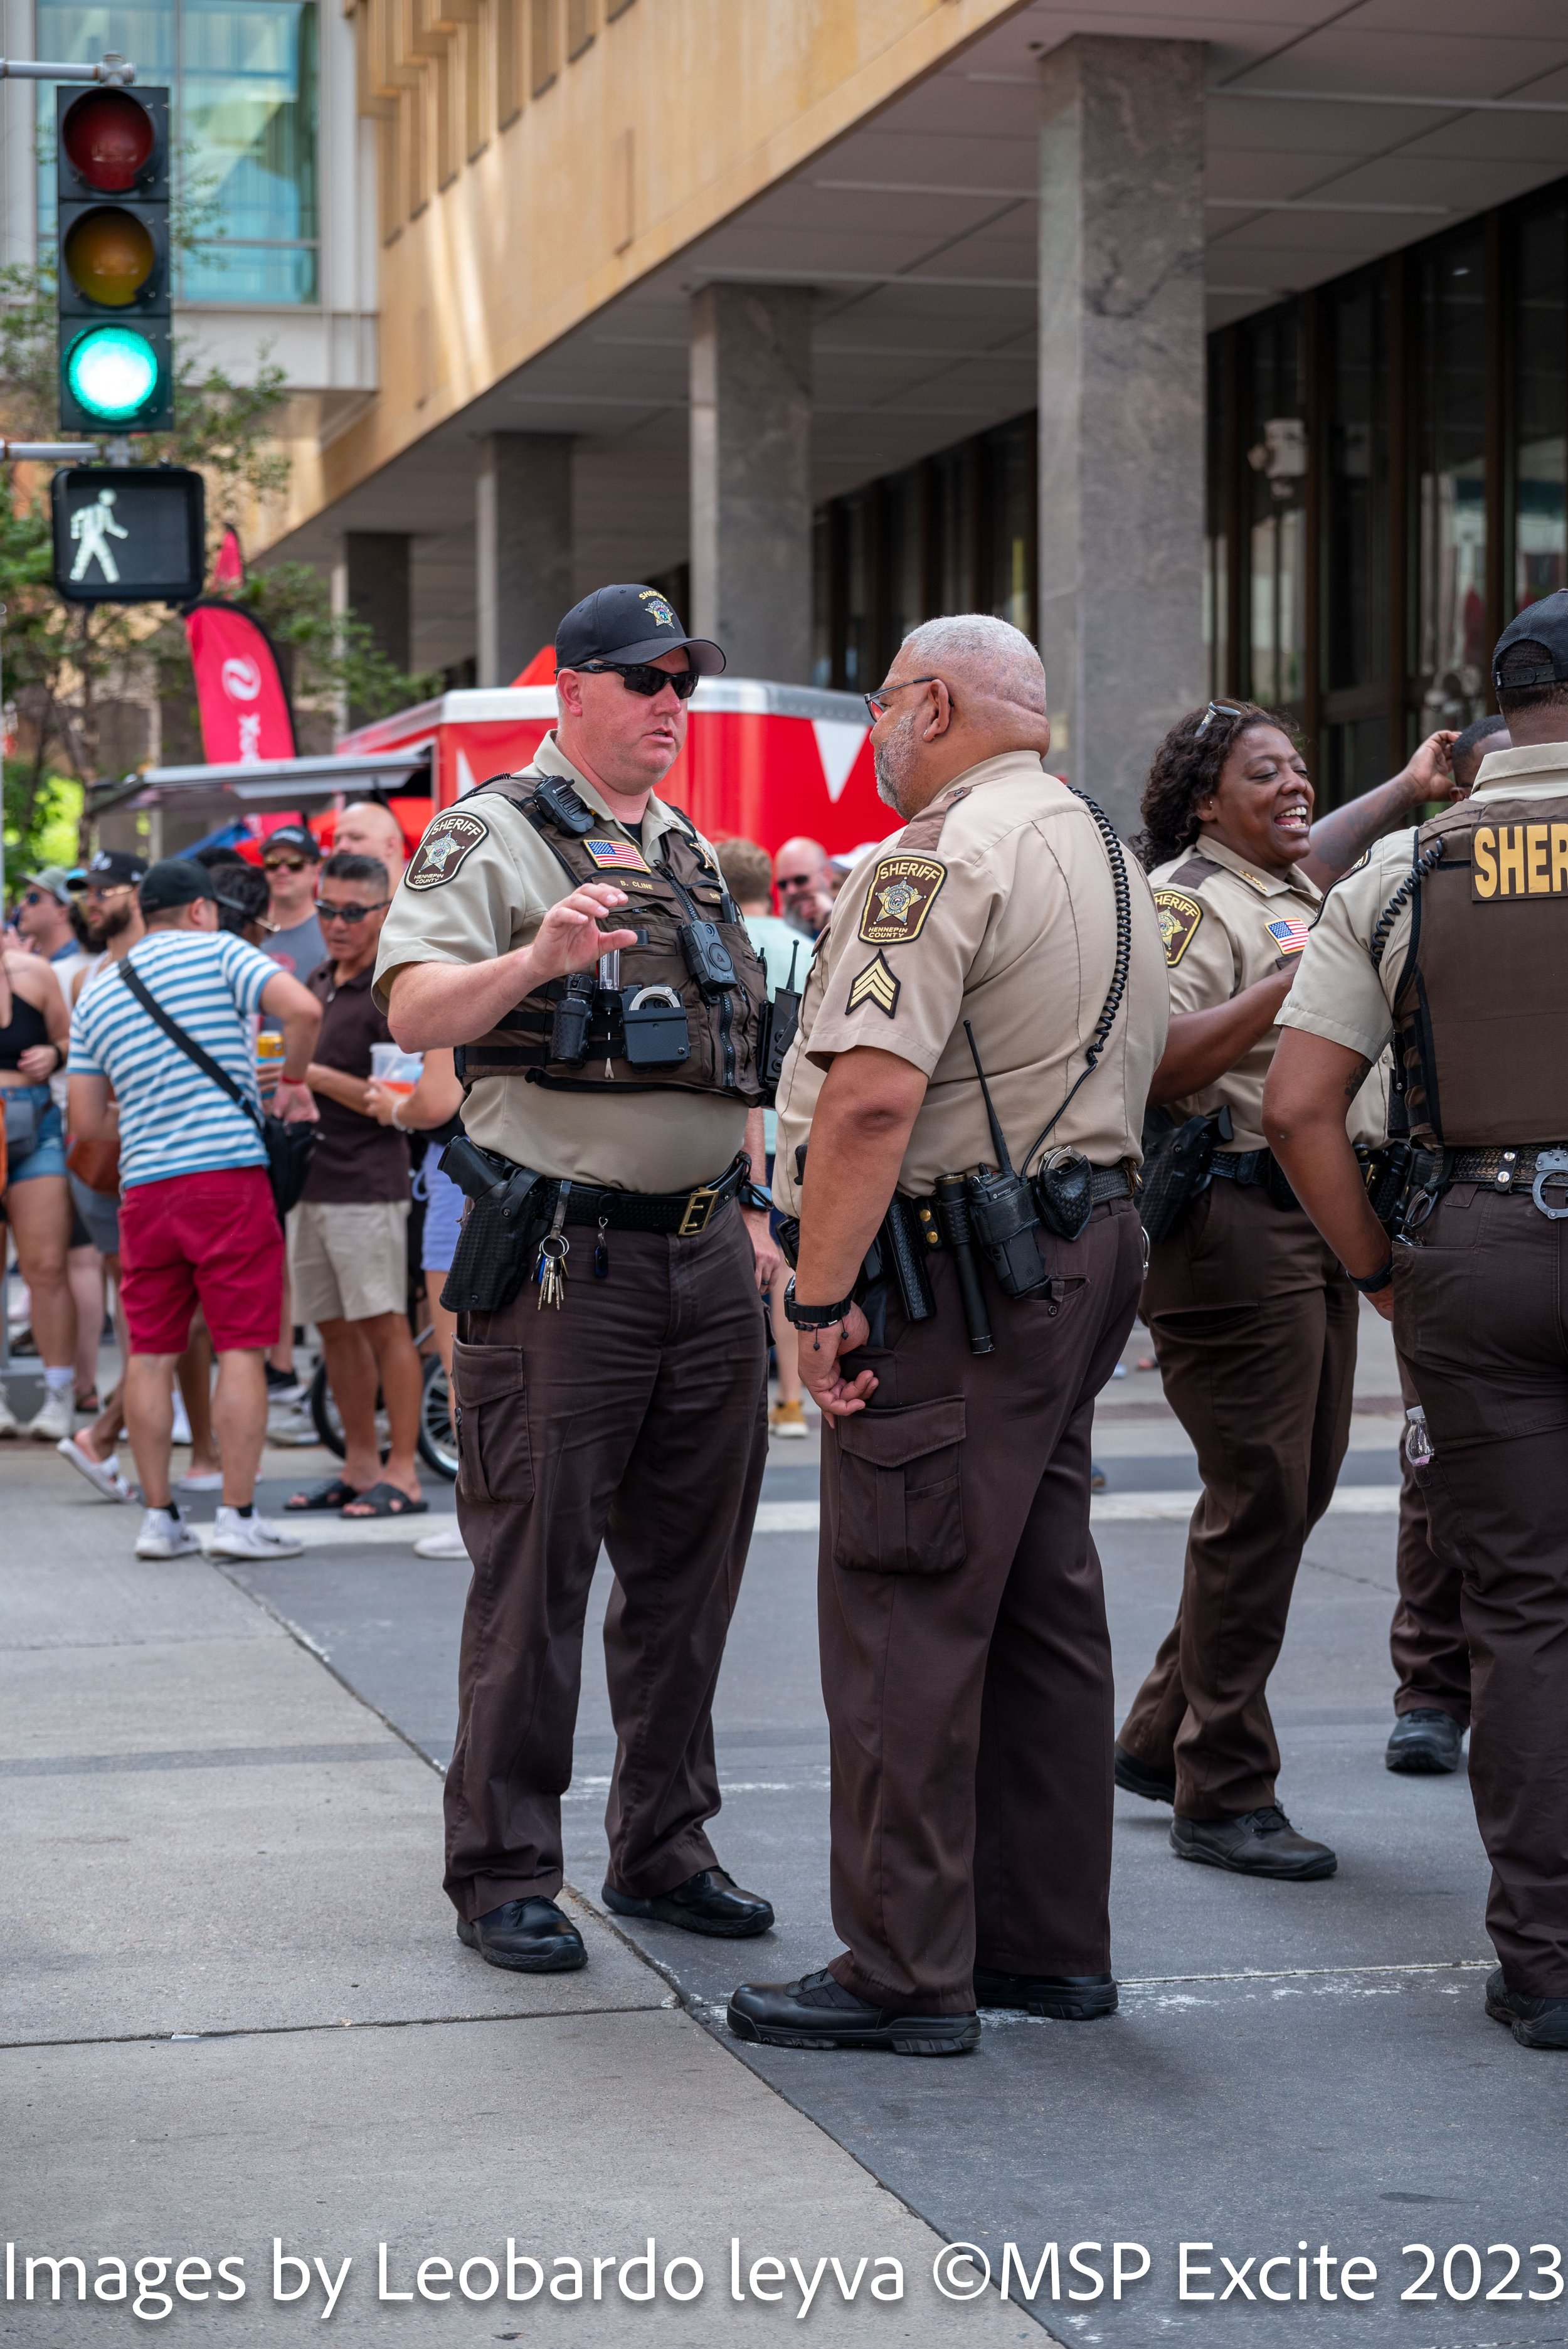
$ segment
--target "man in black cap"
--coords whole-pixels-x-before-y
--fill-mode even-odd
[[[1487,1924],[1501,1963],[1487,1983],[1487,2011],[1527,2047],[1568,2050],[1568,1065],[1562,1044],[1568,1020],[1568,593],[1557,593],[1520,613],[1495,648],[1492,680],[1512,745],[1483,758],[1472,794],[1421,827],[1382,844],[1328,896],[1279,1019],[1284,1031],[1268,1081],[1263,1122],[1296,1195],[1357,1286],[1389,1320],[1422,1406],[1429,1448],[1418,1462],[1434,1551],[1458,1571],[1471,1680],[1470,1785],[1492,1874]],[[1372,1212],[1344,1130],[1344,1101],[1393,1039],[1416,1159],[1402,1247],[1394,1247]]]
[[[303,981],[325,959],[326,949],[315,906],[317,869],[321,856],[319,845],[303,821],[279,826],[266,835],[262,847],[263,867],[270,886],[269,917],[275,928],[262,948],[284,971]]]
[[[524,772],[495,779],[434,817],[405,875],[382,934],[376,986],[405,1049],[456,1046],[466,1132],[447,1164],[471,1198],[445,1298],[459,1315],[453,1381],[461,1409],[458,1517],[475,1569],[461,1641],[459,1733],[447,1783],[447,1886],[462,1939],[491,1963],[526,1971],[584,1964],[583,1939],[554,1900],[563,1880],[559,1795],[570,1780],[584,1611],[602,1541],[616,1572],[603,1637],[618,1745],[607,1808],[612,1909],[727,1938],[766,1931],[774,1912],[719,1868],[705,1825],[719,1807],[710,1709],[766,1459],[766,1337],[759,1300],[778,1264],[763,1194],[749,1189],[749,1167],[760,1165],[765,976],[710,848],[680,811],[654,795],[683,747],[690,694],[725,662],[717,645],[687,636],[669,602],[652,587],[603,587],[568,612],[556,635],[558,721]]]

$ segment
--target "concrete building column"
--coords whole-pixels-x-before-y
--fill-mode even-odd
[[[553,640],[558,622],[573,604],[572,435],[501,433],[481,440],[477,486],[477,540],[478,682],[480,687],[508,686],[543,646]]]
[[[809,288],[713,284],[693,296],[690,401],[692,614],[684,616],[692,633],[712,636],[725,647],[732,674],[809,683],[811,655],[810,335],[813,295]]]
[[[1075,36],[1043,60],[1039,273],[1039,638],[1051,700],[1056,761],[1127,831],[1132,828],[1154,744],[1173,720],[1204,696],[1202,622],[1205,384],[1203,283],[1203,44],[1194,41]]]

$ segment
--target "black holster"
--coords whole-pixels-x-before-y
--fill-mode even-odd
[[[459,1313],[497,1311],[511,1302],[528,1277],[545,1220],[535,1206],[542,1194],[543,1177],[480,1147],[466,1134],[459,1134],[444,1152],[439,1166],[469,1199],[439,1302],[447,1310]]]
[[[1153,1112],[1145,1131],[1145,1158],[1139,1200],[1140,1216],[1150,1241],[1154,1244],[1175,1235],[1198,1196],[1208,1187],[1217,1143],[1233,1139],[1233,1125],[1228,1105],[1214,1113],[1191,1117],[1177,1125],[1166,1118],[1163,1131],[1150,1129],[1160,1112]]]

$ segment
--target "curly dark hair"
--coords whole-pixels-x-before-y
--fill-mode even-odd
[[[1165,735],[1155,754],[1140,806],[1145,829],[1130,844],[1147,871],[1179,856],[1198,837],[1197,802],[1215,786],[1231,748],[1244,731],[1260,725],[1277,727],[1296,741],[1296,730],[1288,717],[1249,701],[1235,700],[1191,710]]]

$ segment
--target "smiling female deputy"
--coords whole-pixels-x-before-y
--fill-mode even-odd
[[[1142,801],[1144,854],[1165,940],[1173,1016],[1150,1100],[1180,1120],[1229,1109],[1232,1133],[1215,1150],[1211,1181],[1170,1236],[1153,1243],[1141,1300],[1168,1398],[1196,1448],[1204,1489],[1191,1519],[1179,1615],[1126,1719],[1117,1745],[1116,1782],[1127,1791],[1174,1804],[1171,1845],[1179,1857],[1242,1873],[1301,1881],[1333,1874],[1333,1849],[1297,1835],[1274,1800],[1280,1756],[1265,1698],[1305,1540],[1327,1506],[1347,1445],[1357,1317],[1357,1291],[1297,1204],[1264,1140],[1262,1094],[1277,1039],[1276,1020],[1328,885],[1355,855],[1398,803],[1448,795],[1446,736],[1430,738],[1398,778],[1355,806],[1373,821],[1346,828],[1347,810],[1312,827],[1314,794],[1299,749],[1275,717],[1253,704],[1212,704],[1182,719],[1160,745]],[[1381,1143],[1386,1124],[1383,1090],[1375,1071],[1349,1103],[1351,1141]]]

